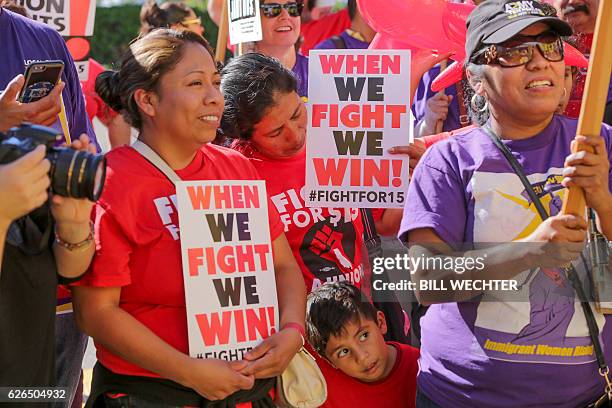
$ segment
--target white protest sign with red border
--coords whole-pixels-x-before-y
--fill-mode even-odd
[[[29,17],[36,21],[44,23],[50,26],[60,33],[65,39],[74,60],[80,80],[84,81],[88,79],[90,45],[90,38],[84,38],[93,36],[96,8],[96,0],[18,0],[17,3],[25,7],[28,12]]]
[[[190,356],[198,358],[217,358],[231,361],[242,359],[244,353],[278,330],[279,318],[272,250],[268,219],[267,198],[264,181],[186,181],[177,183],[176,188],[179,216],[183,271],[186,302]]]
[[[413,140],[410,113],[410,50],[312,50],[309,59],[309,121],[307,135],[306,204],[311,207],[403,208],[408,185],[409,168],[408,157],[403,155],[391,155],[387,150],[394,146],[406,145]]]

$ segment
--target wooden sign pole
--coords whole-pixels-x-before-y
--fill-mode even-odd
[[[229,26],[228,15],[228,0],[223,0],[222,13],[219,28],[216,46],[215,57],[216,62],[224,62],[226,53],[228,33]]]
[[[607,96],[612,66],[612,0],[600,0],[599,8],[585,86],[577,129],[577,134],[589,137],[600,137],[601,127]],[[585,211],[586,207],[583,188],[578,187],[571,187],[565,196],[563,202],[562,213],[585,217]],[[576,146],[576,151],[586,150],[592,152],[592,148],[581,143]]]

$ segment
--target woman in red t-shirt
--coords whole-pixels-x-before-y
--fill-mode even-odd
[[[269,204],[269,218],[281,329],[236,361],[191,358],[188,354],[188,337],[185,296],[174,184],[159,170],[130,146],[122,146],[107,154],[107,177],[104,191],[96,207],[96,254],[90,270],[74,291],[75,310],[80,327],[96,341],[98,363],[95,367],[91,400],[114,406],[133,404],[140,406],[208,406],[206,401],[229,398],[227,406],[249,406],[255,401],[262,407],[274,406],[268,394],[276,375],[282,372],[301,346],[305,307],[305,289],[273,205]],[[156,30],[134,42],[124,57],[119,72],[105,71],[98,79],[99,85],[106,87],[105,102],[115,110],[124,112],[131,125],[140,130],[139,140],[155,152],[182,180],[246,180],[258,178],[256,171],[244,157],[228,149],[212,145],[224,107],[223,97],[219,89],[220,79],[209,44],[200,36],[188,31]]]
[[[222,70],[222,89],[226,102],[226,108],[221,123],[223,135],[235,140],[234,147],[248,157],[266,182],[267,192],[279,213],[289,242],[300,267],[309,292],[327,282],[346,280],[360,287],[364,274],[364,231],[359,210],[352,208],[307,208],[304,201],[305,183],[305,146],[307,122],[307,115],[304,103],[298,95],[295,76],[275,59],[256,53],[251,53],[235,58]]]

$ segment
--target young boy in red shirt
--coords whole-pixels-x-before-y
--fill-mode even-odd
[[[327,381],[328,398],[322,407],[330,408],[351,407],[385,407],[410,408],[415,407],[417,364],[419,353],[418,349],[403,344],[392,342],[385,342],[384,338],[387,328],[383,313],[377,310],[362,294],[358,288],[346,282],[327,283],[315,290],[308,296],[306,329],[308,341],[323,359],[316,359]]]

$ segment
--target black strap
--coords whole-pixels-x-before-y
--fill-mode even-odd
[[[330,38],[334,44],[337,50],[338,49],[346,49],[346,43],[344,39],[341,36],[337,35]]]
[[[491,139],[505,157],[513,169],[515,173],[520,179],[524,186],[529,197],[534,204],[542,221],[546,220],[550,216],[544,208],[539,198],[533,189],[522,168],[508,147],[503,143],[501,141],[487,125],[481,128]]]
[[[257,379],[252,389],[248,390],[240,390],[222,400],[211,401],[196,393],[193,389],[187,388],[170,380],[159,378],[124,375],[115,373],[98,362],[94,365],[91,391],[85,408],[97,408],[104,407],[103,395],[107,393],[118,393],[139,396],[152,402],[156,402],[174,406],[178,405],[205,408],[233,408],[240,403],[251,402],[254,408],[271,408],[275,406],[269,394],[270,389],[276,384],[276,377],[265,379]]]
[[[410,344],[410,340],[404,331],[405,321],[405,317],[403,309],[395,294],[390,294],[391,298],[386,298],[380,301],[372,292],[372,300],[376,309],[384,313],[387,323],[387,332],[384,337],[386,341],[393,341],[405,344]],[[361,218],[364,230],[364,241],[368,254],[370,265],[374,265],[374,259],[383,256],[382,242],[376,230],[374,219],[370,208],[360,208]],[[388,273],[385,269],[382,274],[378,275],[378,279],[386,283],[390,282]]]
[[[568,278],[571,282],[580,302],[581,306],[583,310],[598,363],[600,369],[600,373],[607,372],[608,369],[599,339],[599,329],[592,310],[587,299],[586,294],[582,285],[572,264],[563,268]],[[508,148],[487,125],[481,128],[491,139],[505,157],[525,187],[527,193],[534,204],[542,220],[546,220],[549,216],[526,176],[521,165],[513,155],[509,148]],[[588,267],[583,257],[583,263]]]
[[[367,249],[370,262],[372,262],[373,258],[382,256],[382,243],[380,238],[376,230],[375,224],[371,210],[372,209],[366,208],[361,208],[360,210],[362,222],[364,229],[364,242]]]
[[[11,223],[7,234],[6,241],[13,246],[19,248],[24,254],[31,255],[37,255],[47,250],[50,246],[54,223],[49,207],[47,204],[18,219]]]

